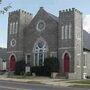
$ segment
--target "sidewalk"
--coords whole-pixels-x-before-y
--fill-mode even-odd
[[[0,80],[15,81],[20,82],[24,82],[34,84],[43,84],[47,85],[60,86],[66,87],[72,85],[71,83],[67,83],[67,81],[62,79],[53,79],[46,77],[35,77],[29,76],[31,77],[26,79],[24,78],[19,79],[13,78],[8,78],[5,76],[1,75],[0,78]]]

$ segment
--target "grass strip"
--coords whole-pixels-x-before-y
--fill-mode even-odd
[[[81,80],[79,81],[70,81],[67,83],[73,83],[84,84],[90,84],[90,80]]]
[[[70,87],[81,88],[89,88],[90,90],[90,85],[71,85],[73,86],[68,86]]]

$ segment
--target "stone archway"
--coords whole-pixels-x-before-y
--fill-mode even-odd
[[[70,70],[69,71],[70,67],[69,69],[70,65],[70,58],[68,53],[65,53],[64,56],[64,73],[68,73]]]
[[[15,71],[16,61],[15,56],[13,55],[11,55],[9,62],[9,71]]]

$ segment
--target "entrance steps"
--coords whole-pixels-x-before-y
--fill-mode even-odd
[[[0,71],[0,78],[3,78],[8,76],[8,72],[3,72],[1,73]]]
[[[68,79],[68,75],[63,73],[58,73],[57,76],[58,79]]]

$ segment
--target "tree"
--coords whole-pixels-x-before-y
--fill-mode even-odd
[[[3,14],[7,12],[11,7],[11,5],[9,3],[6,7],[5,5],[1,10],[0,8],[0,14]],[[0,0],[0,5],[1,5],[3,0]]]

